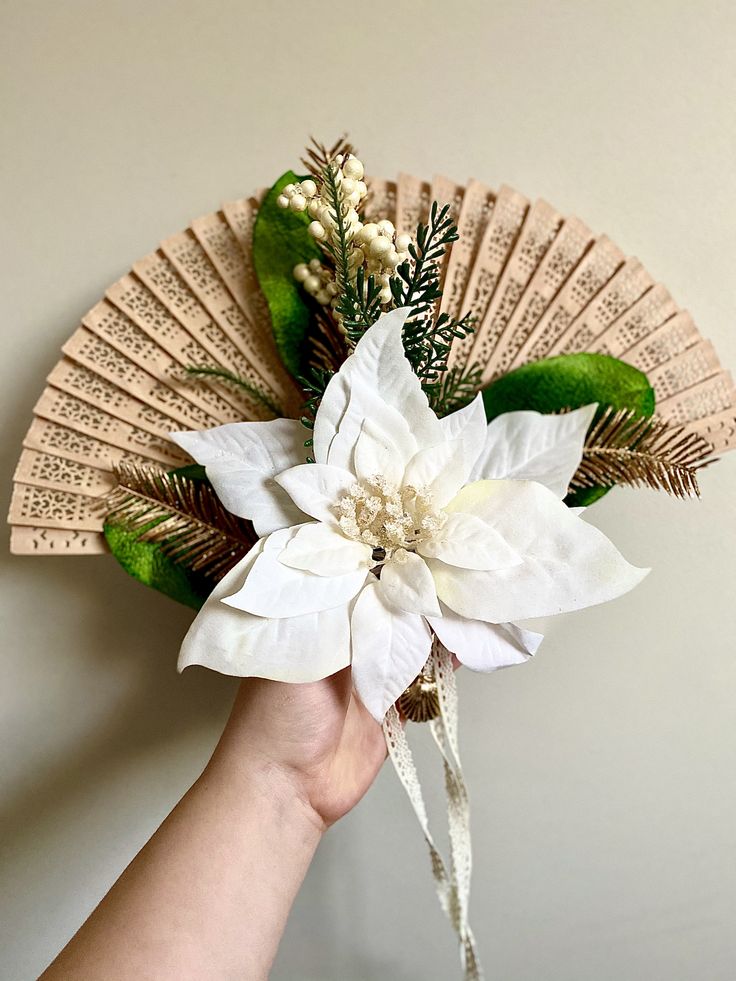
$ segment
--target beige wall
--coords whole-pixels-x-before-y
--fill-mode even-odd
[[[358,3],[159,0],[5,0],[1,8],[3,224],[9,231],[2,270],[2,455],[5,493],[35,398],[63,340],[108,284],[160,239],[225,200],[268,182],[294,161],[310,132],[328,138],[348,128],[373,173],[415,172],[510,183],[578,214],[641,258],[693,313],[728,365],[736,369],[735,7],[715,0],[596,0]],[[735,454],[703,477],[703,502],[679,503],[648,492],[617,491],[596,507],[591,519],[615,539],[631,561],[655,569],[640,589],[616,603],[551,623],[546,645],[532,666],[491,677],[462,676],[463,746],[473,798],[476,864],[472,918],[491,977],[511,981],[728,981],[736,970],[733,912],[736,901],[736,754],[734,626]],[[0,768],[2,783],[0,977],[12,981],[35,978],[197,774],[218,733],[234,689],[231,681],[200,671],[177,677],[174,659],[189,613],[134,584],[108,559],[10,559],[3,555]],[[396,780],[387,768],[369,798],[326,839],[298,901],[273,977],[276,981],[445,981],[457,977],[454,944],[436,906],[421,840]]]

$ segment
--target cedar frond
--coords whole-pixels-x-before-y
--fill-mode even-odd
[[[322,192],[334,217],[335,225],[333,236],[322,240],[322,247],[334,267],[335,283],[338,289],[337,302],[334,311],[339,319],[349,346],[353,348],[362,335],[381,315],[381,286],[373,274],[366,275],[365,266],[359,265],[356,272],[352,271],[351,263],[354,247],[352,227],[347,219],[349,209],[338,175],[339,167],[335,161],[329,160],[321,172]]]
[[[390,285],[394,308],[407,307],[410,311],[402,331],[406,356],[429,396],[437,393],[437,386],[447,369],[450,350],[454,339],[467,337],[475,328],[475,319],[470,313],[457,320],[443,311],[435,318],[434,313],[442,296],[441,275],[441,263],[446,251],[459,237],[457,226],[451,214],[451,206],[434,201],[431,206],[428,225],[418,223],[415,242],[409,246],[410,258],[399,265],[390,281]]]
[[[158,543],[167,556],[193,571],[200,572],[217,581],[243,557],[258,539],[250,522],[237,517],[226,510],[208,482],[150,467],[121,463],[114,470],[119,484],[103,500],[107,520],[112,520],[136,535],[139,541]]]
[[[310,143],[305,149],[305,157],[301,157],[301,162],[314,177],[321,177],[324,170],[337,154],[345,156],[349,154],[355,155],[356,151],[349,141],[347,135],[344,134],[329,148],[311,136]]]
[[[618,484],[633,486],[644,486],[665,491],[680,498],[700,495],[696,475],[696,471],[713,462],[712,447],[700,434],[681,427],[674,427],[661,420],[643,417],[631,410],[618,410],[609,406],[593,425],[587,436],[581,463],[570,484],[570,490]]]
[[[438,416],[443,417],[469,404],[477,394],[481,387],[482,367],[479,362],[475,362],[468,367],[455,366],[451,368],[446,368],[438,377],[437,381],[425,385],[424,390],[428,397],[430,405]]]

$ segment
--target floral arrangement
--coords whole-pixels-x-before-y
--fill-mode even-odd
[[[342,140],[330,149],[316,143],[308,152],[302,178],[289,171],[264,195],[253,235],[254,262],[282,360],[303,388],[303,417],[289,418],[253,384],[228,372],[191,365],[193,384],[217,380],[246,388],[275,416],[271,421],[239,422],[171,435],[196,463],[170,473],[128,465],[118,467],[119,485],[105,501],[108,542],[130,571],[124,552],[131,542],[146,543],[186,578],[186,601],[201,607],[181,647],[180,669],[196,662],[230,675],[263,677],[291,683],[319,680],[351,664],[355,693],[385,730],[388,747],[427,838],[440,900],[458,934],[466,978],[480,978],[481,970],[467,913],[470,863],[467,797],[459,761],[453,668],[458,664],[483,673],[528,661],[543,638],[518,622],[575,610],[617,598],[640,582],[647,571],[633,567],[587,519],[585,509],[615,484],[653,487],[683,497],[698,493],[697,472],[711,457],[707,441],[654,418],[652,389],[643,373],[612,357],[585,353],[525,365],[480,389],[482,364],[456,370],[448,362],[453,343],[474,331],[472,310],[459,319],[438,311],[442,293],[442,256],[458,234],[449,206],[435,202],[413,236],[398,234],[390,219],[367,213],[371,201],[362,162]],[[402,721],[429,721],[445,762],[452,861],[446,865],[432,840]]]

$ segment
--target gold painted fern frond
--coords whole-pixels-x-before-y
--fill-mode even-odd
[[[696,471],[714,461],[711,445],[700,435],[680,427],[673,427],[664,421],[639,416],[633,411],[608,408],[592,427],[587,436],[581,463],[570,485],[570,490],[618,484],[633,486],[645,486],[664,491],[681,498],[699,495]]]
[[[136,535],[137,540],[159,544],[166,555],[176,562],[216,580],[220,578],[246,554],[258,538],[250,522],[235,516],[225,509],[209,483],[176,473],[169,473],[154,467],[143,467],[123,462],[114,469],[118,484],[103,502],[107,520],[112,521]]]

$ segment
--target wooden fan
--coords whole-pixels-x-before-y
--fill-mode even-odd
[[[170,431],[212,427],[226,422],[272,418],[266,406],[246,391],[215,380],[193,380],[185,369],[189,364],[224,369],[247,380],[291,416],[299,416],[303,396],[282,365],[272,338],[267,307],[258,287],[250,250],[259,196],[227,203],[222,210],[194,221],[188,229],[164,241],[157,250],[134,264],[130,273],[110,287],[69,338],[36,405],[17,468],[9,516],[12,551],[19,554],[88,554],[108,551],[102,531],[103,514],[95,501],[114,487],[113,467],[122,462],[178,467],[189,461],[167,437]],[[534,203],[505,185],[496,192],[473,180],[465,188],[441,177],[429,182],[403,174],[396,181],[370,180],[369,218],[391,218],[399,231],[413,233],[419,221],[426,221],[431,201],[451,202],[460,237],[445,257],[442,309],[455,317],[471,310],[479,319],[475,333],[452,347],[450,366],[484,364],[483,384],[519,365],[557,354],[588,351],[613,355],[646,372],[655,391],[659,418],[700,433],[718,454],[736,446],[736,394],[730,374],[722,369],[711,343],[701,337],[690,315],[632,258],[576,218],[565,218],[543,200]]]

